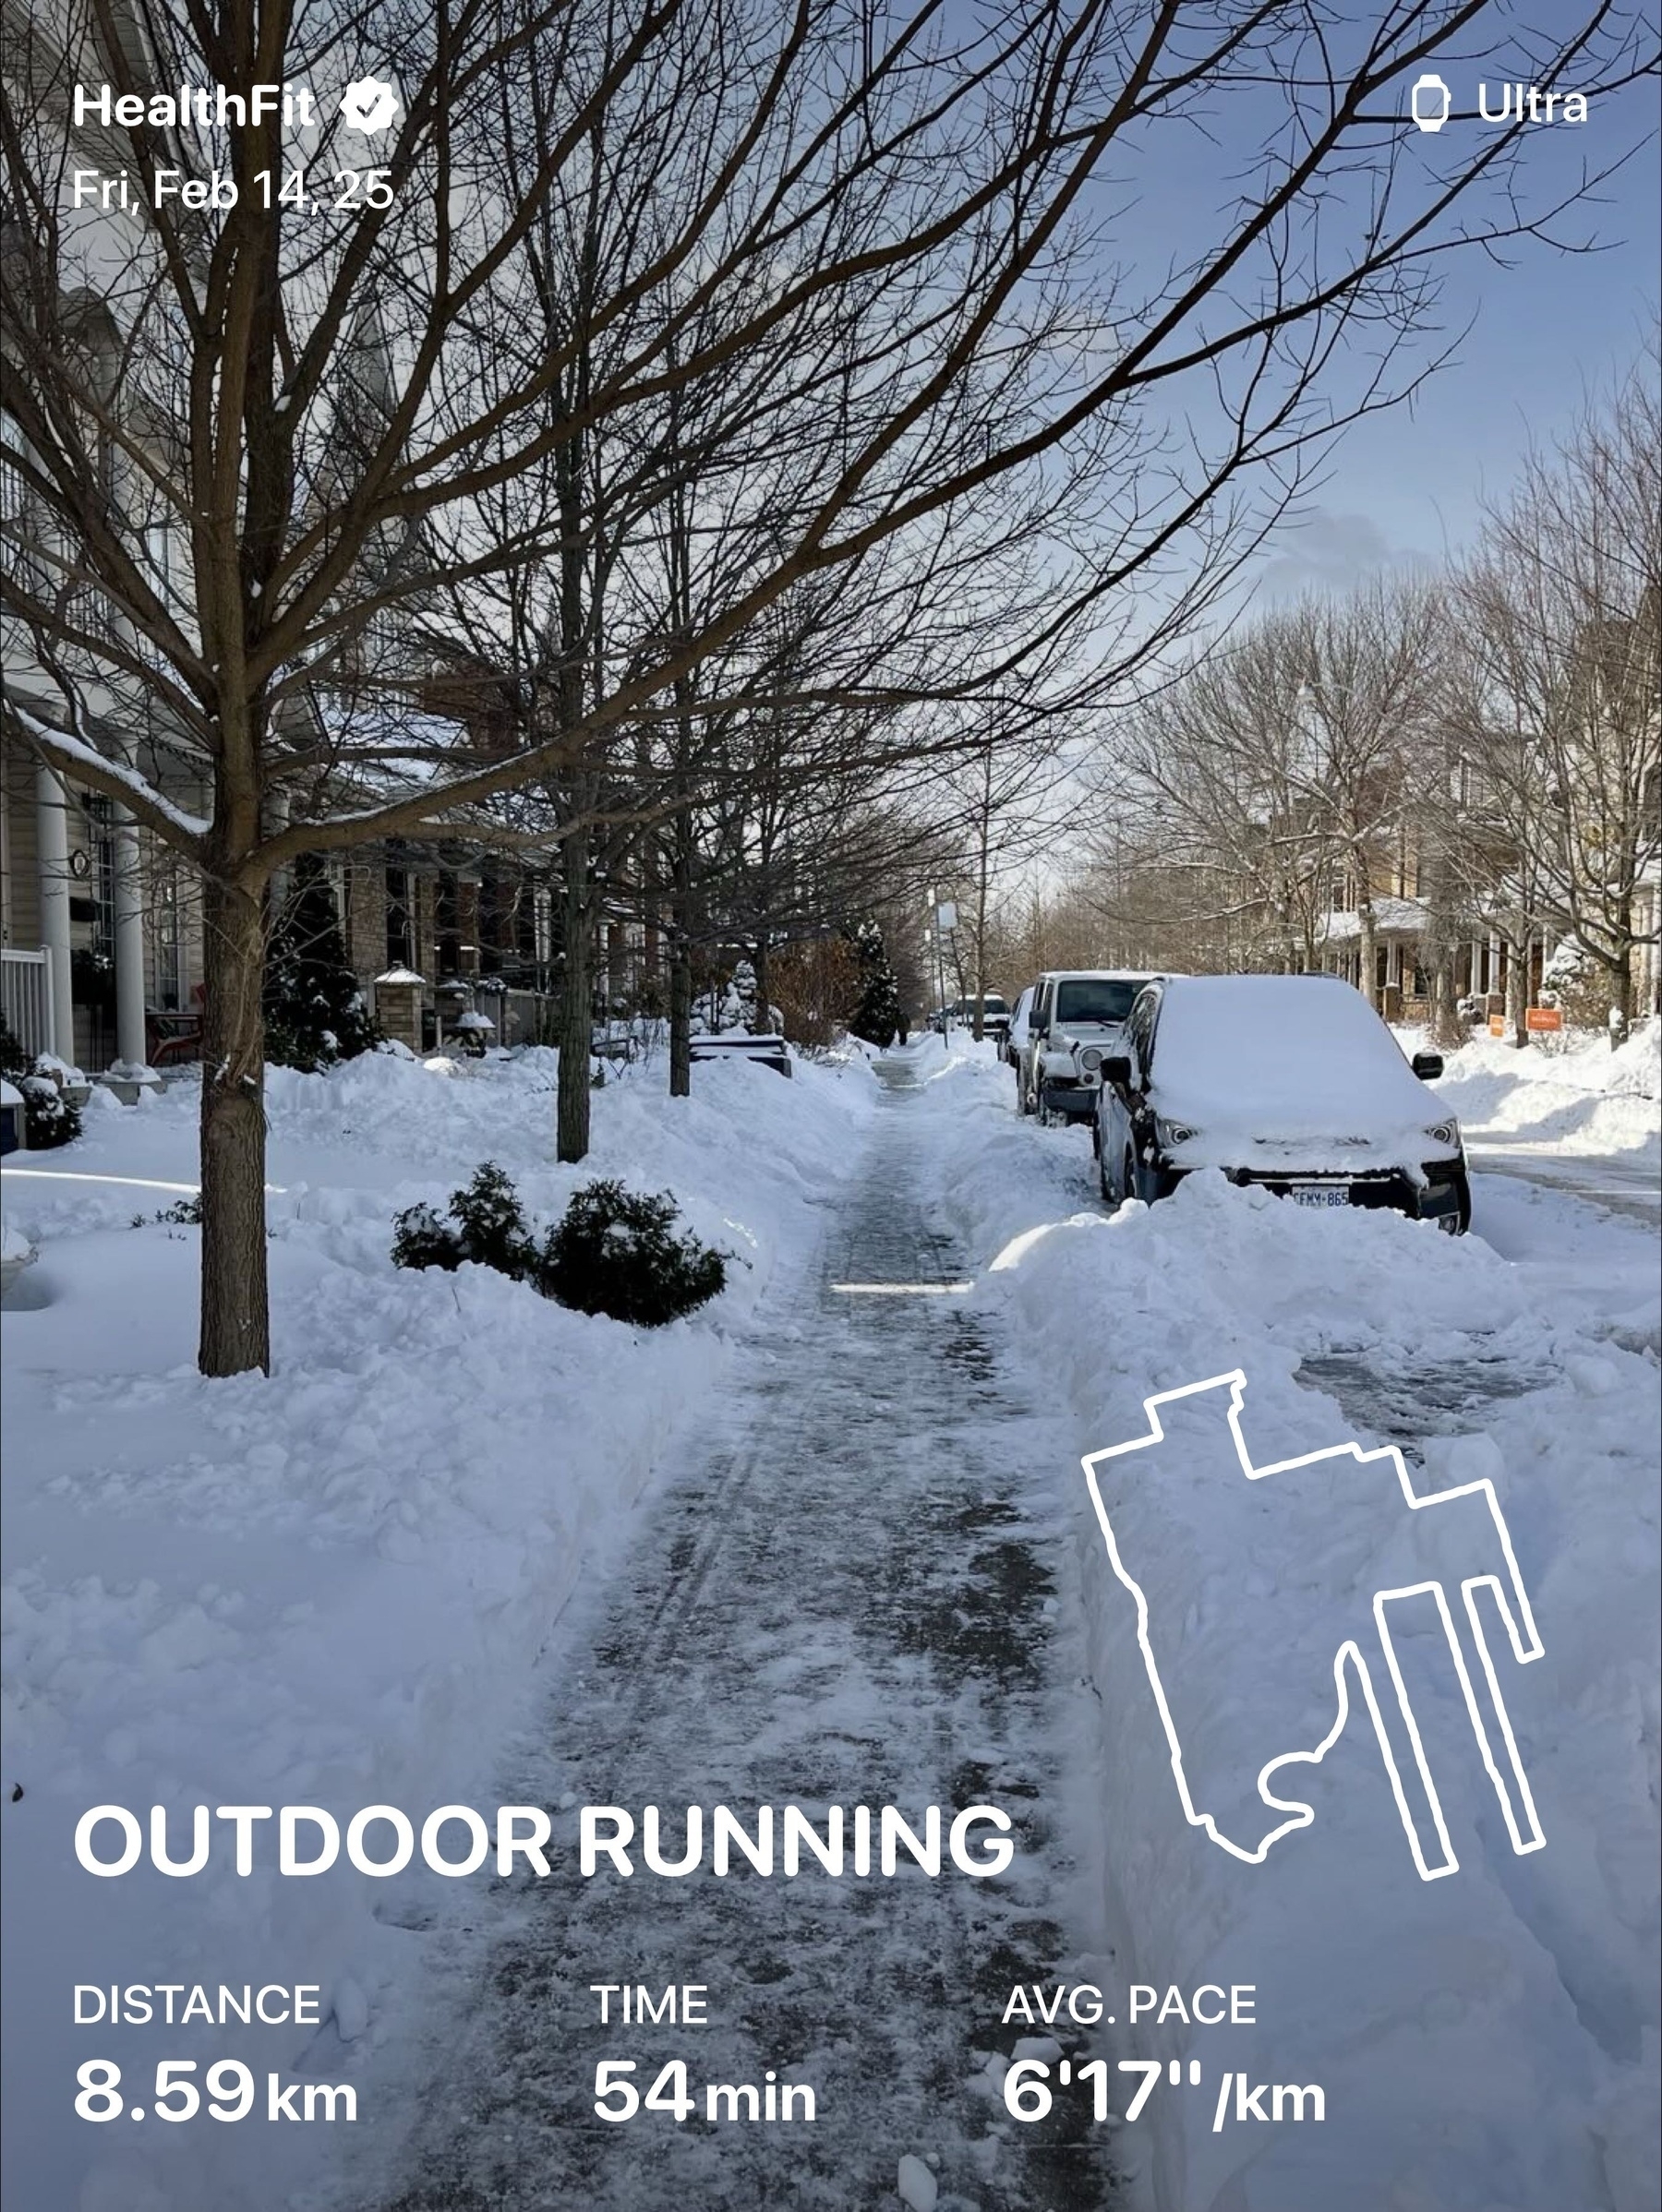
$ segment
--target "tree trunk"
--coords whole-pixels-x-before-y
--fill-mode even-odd
[[[1430,1027],[1432,1040],[1441,1051],[1451,1049],[1463,1041],[1455,1009],[1454,974],[1452,947],[1447,938],[1439,937],[1431,956]]]
[[[1608,1027],[1611,1049],[1616,1050],[1625,1041],[1631,1031],[1633,1010],[1633,986],[1631,955],[1624,946],[1621,956],[1610,968],[1610,1008]]]
[[[772,1034],[773,1025],[770,998],[771,987],[769,948],[770,932],[765,917],[755,941],[753,967],[756,988],[752,1033],[761,1035]]]
[[[1505,998],[1508,1021],[1514,1047],[1523,1048],[1530,1041],[1526,1016],[1529,990],[1527,939],[1525,935],[1522,953],[1515,944],[1508,943]]]
[[[1359,937],[1359,981],[1362,992],[1370,1005],[1378,1007],[1379,1001],[1376,916],[1371,901],[1365,896],[1358,904]]]
[[[692,995],[691,919],[692,855],[690,821],[683,812],[675,821],[671,890],[668,992],[669,1045],[669,1095],[677,1099],[691,1096],[691,1020]]]
[[[586,832],[576,832],[566,840],[562,911],[564,963],[560,1018],[557,1111],[557,1159],[563,1163],[578,1163],[587,1156],[590,1141],[590,1102],[591,1001]]]
[[[677,929],[672,934],[668,984],[669,1057],[669,1095],[674,1098],[687,1098],[691,1089],[691,1016],[692,996],[691,950],[684,933]]]
[[[985,953],[985,938],[990,872],[991,812],[983,811],[980,823],[974,957],[975,994],[972,1026],[972,1039],[979,1043],[984,1036],[984,1001],[987,985]]]
[[[204,880],[204,979],[200,1139],[202,1238],[199,1367],[205,1376],[226,1376],[256,1369],[269,1373],[271,1363],[265,1205],[266,1123],[263,1106],[263,1027],[261,1004],[265,944],[264,917],[260,896],[211,873]]]

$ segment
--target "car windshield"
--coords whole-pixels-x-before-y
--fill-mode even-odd
[[[1137,980],[1078,980],[1063,981],[1057,986],[1056,1018],[1061,1022],[1123,1024],[1142,984]]]

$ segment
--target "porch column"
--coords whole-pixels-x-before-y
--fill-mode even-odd
[[[69,1065],[75,1062],[75,1036],[71,970],[71,939],[67,802],[62,784],[42,761],[36,764],[36,825],[42,944],[47,954],[52,992],[52,1052]]]
[[[120,1061],[134,1068],[147,1064],[143,916],[140,845],[138,826],[125,809],[114,809],[114,956],[116,1005],[116,1052]]]

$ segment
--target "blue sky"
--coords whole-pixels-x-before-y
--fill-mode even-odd
[[[1451,266],[1443,311],[1451,333],[1470,315],[1476,318],[1453,363],[1432,379],[1414,404],[1354,427],[1335,446],[1306,527],[1282,531],[1265,562],[1261,587],[1280,597],[1307,585],[1345,585],[1381,567],[1461,549],[1479,525],[1481,499],[1504,493],[1511,473],[1533,441],[1546,445],[1566,429],[1584,399],[1605,391],[1639,356],[1662,299],[1662,167],[1654,138],[1564,229],[1604,241],[1604,251],[1580,257],[1526,241],[1509,269],[1470,255]],[[1630,142],[1656,122],[1656,88],[1644,84],[1582,126],[1543,126],[1530,137],[1529,173],[1543,188],[1569,181],[1607,145]]]

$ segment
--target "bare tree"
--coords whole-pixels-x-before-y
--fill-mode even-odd
[[[1436,738],[1436,691],[1445,653],[1442,597],[1428,583],[1377,583],[1343,600],[1305,605],[1291,618],[1289,643],[1299,678],[1299,710],[1307,730],[1301,794],[1313,820],[1326,831],[1344,872],[1358,920],[1359,984],[1370,1003],[1378,1004],[1376,901],[1392,853],[1405,836],[1409,816],[1425,791]]]
[[[0,342],[30,559],[7,565],[4,597],[33,667],[7,687],[6,723],[54,770],[113,799],[202,872],[208,944],[202,1102],[203,1368],[213,1375],[268,1365],[260,993],[267,884],[295,857],[397,834],[469,833],[500,796],[548,781],[571,795],[570,849],[617,733],[664,715],[679,684],[807,577],[857,568],[904,544],[906,572],[973,577],[1018,527],[1046,550],[1052,588],[1020,638],[955,673],[957,693],[986,696],[1049,659],[1055,682],[1099,692],[1121,664],[1078,647],[1126,584],[1242,519],[1222,495],[1256,466],[1279,497],[1309,443],[1408,389],[1426,365],[1395,350],[1433,320],[1438,264],[1450,253],[1547,228],[1560,209],[1528,206],[1517,168],[1525,124],[1406,145],[1399,87],[1449,48],[1485,46],[1495,73],[1597,93],[1649,66],[1632,18],[1601,0],[1580,19],[1481,0],[1447,7],[1249,5],[1219,12],[1046,0],[966,18],[933,0],[902,18],[859,0],[643,0],[634,9],[581,0],[177,0],[137,13],[123,0],[88,0],[60,49],[32,36],[0,104],[8,276]],[[596,554],[589,456],[662,457],[664,403],[687,392],[712,453],[777,522],[770,550],[739,564],[694,635],[594,638],[584,697],[484,760],[450,732],[383,726],[364,707],[388,631],[464,581]],[[1228,150],[1240,199],[1177,256],[1135,250],[1136,192],[1098,190],[1157,134],[1199,148],[1210,111],[1261,118],[1264,78],[1279,85],[1267,138]],[[337,115],[288,138],[280,110],[170,137],[163,87],[208,83],[246,103],[255,84],[333,85],[367,54],[398,57],[401,114],[374,167]],[[619,173],[653,176],[650,229],[564,318],[539,297],[534,256],[545,208],[579,205]],[[133,222],[90,223],[74,216],[72,87],[106,80],[123,102],[102,128],[106,164],[137,179]],[[504,535],[493,526],[490,494],[560,454],[576,505],[556,499]],[[192,210],[153,193],[156,170],[184,165],[227,178],[235,204]],[[937,655],[885,674],[886,697],[940,682]],[[528,147],[513,192],[501,185],[504,117]]]
[[[1459,581],[1468,679],[1462,731],[1498,835],[1511,850],[1520,928],[1550,921],[1597,964],[1608,984],[1612,1042],[1620,1042],[1633,1016],[1633,953],[1656,940],[1655,918],[1644,919],[1637,894],[1662,848],[1662,403],[1654,346],[1608,406],[1588,410],[1556,451],[1533,454],[1512,496],[1490,511],[1482,543]]]
[[[1226,954],[1226,964],[1293,969],[1313,968],[1337,849],[1336,827],[1319,771],[1317,734],[1309,716],[1311,631],[1320,614],[1314,608],[1268,618],[1204,653],[1123,723],[1092,778],[1111,849],[1097,875],[1105,913],[1148,912],[1151,891],[1168,933],[1174,928],[1191,941],[1210,937]]]

